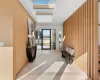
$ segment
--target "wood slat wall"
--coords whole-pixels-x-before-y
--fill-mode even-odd
[[[78,9],[69,19],[64,22],[63,31],[64,29],[63,33],[65,37],[66,36],[64,43],[64,49],[67,46],[73,47],[75,50],[75,58],[74,63],[76,63],[79,67],[81,69],[93,80],[98,80],[98,1],[96,0],[87,0],[87,2]]]
[[[13,5],[15,6],[11,6],[14,8],[13,13],[13,53],[14,57],[13,55],[14,62],[13,67],[14,67],[13,72],[14,70],[14,80],[15,80],[16,76],[21,69],[28,63],[27,55],[26,54],[26,50],[27,46],[28,36],[27,37],[28,33],[28,26],[29,28],[28,24],[29,26],[28,19],[28,18],[32,19],[30,16],[19,2],[18,0],[13,0]],[[36,24],[34,20],[33,21],[33,26],[34,32],[36,29]],[[35,44],[35,39],[34,42]]]

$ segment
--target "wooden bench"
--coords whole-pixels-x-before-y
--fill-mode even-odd
[[[73,62],[74,54],[74,49],[69,47],[66,47],[66,50],[62,51],[61,50],[62,56],[63,57],[69,61],[69,63],[72,63]]]

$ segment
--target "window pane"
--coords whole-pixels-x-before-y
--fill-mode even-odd
[[[32,3],[37,4],[54,4],[54,0],[34,0],[34,2]]]

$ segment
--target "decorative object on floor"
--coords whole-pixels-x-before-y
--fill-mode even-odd
[[[29,62],[33,62],[36,56],[36,52],[37,48],[35,45],[34,41],[35,39],[35,35],[33,27],[33,24],[31,19],[28,19],[29,26],[28,30],[29,28],[28,35],[28,42],[26,51],[28,59]]]
[[[31,46],[33,47],[29,47],[26,49],[28,60],[29,62],[33,62],[36,56],[36,52],[37,48],[36,46]]]

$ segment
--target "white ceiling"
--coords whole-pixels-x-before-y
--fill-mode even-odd
[[[65,20],[66,20],[80,7],[83,3],[84,5],[84,2],[88,1],[86,0],[56,0],[56,3],[54,11],[53,16],[48,16],[46,15],[45,17],[41,16],[43,17],[35,15],[36,14],[34,8],[33,10],[33,5],[32,0],[28,1],[29,0],[19,0],[20,2],[27,11],[32,18],[36,21],[38,26],[62,26]],[[39,18],[39,22],[38,20]]]
[[[53,15],[53,21],[54,25],[62,25],[66,19],[67,20],[79,7],[83,4],[85,4],[83,3],[87,1],[85,0],[56,0],[56,8]]]
[[[55,26],[59,26],[63,25],[64,21],[68,19],[80,6],[86,2],[86,0],[56,0],[56,3],[53,15],[52,20],[52,22],[50,22],[46,23],[46,25],[50,25],[51,27],[51,25]],[[42,25],[43,26],[44,25],[45,26],[45,23],[43,23],[40,22],[36,25]],[[42,19],[43,19],[43,18],[42,17]]]
[[[52,15],[37,15],[37,19],[38,23],[48,23],[52,22]]]
[[[33,20],[37,22],[36,15],[36,13],[34,9],[33,8],[33,1],[31,0],[19,0],[19,1],[21,4],[25,9],[32,18]]]

